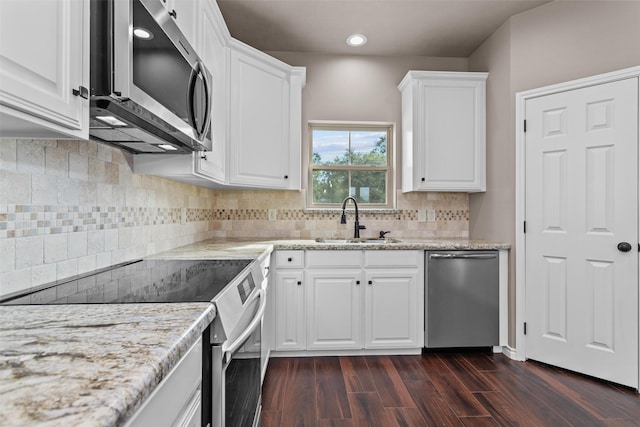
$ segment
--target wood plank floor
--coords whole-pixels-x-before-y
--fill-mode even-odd
[[[478,352],[459,353],[429,353],[413,356],[374,356],[275,358],[270,359],[263,389],[262,427],[314,427],[481,426],[640,426],[640,397],[635,391],[531,361],[515,362],[501,354]]]

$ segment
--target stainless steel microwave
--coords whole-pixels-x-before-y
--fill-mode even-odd
[[[210,126],[212,95],[211,75],[173,19],[174,12],[166,9],[161,0],[91,0],[90,9],[91,14],[90,63],[91,68],[90,109],[90,134],[92,138],[118,146],[134,153],[164,153],[173,154],[212,149]]]

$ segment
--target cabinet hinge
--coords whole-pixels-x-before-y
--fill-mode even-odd
[[[528,323],[524,322],[524,335],[528,334],[527,333],[527,324]]]
[[[527,130],[527,122],[528,121],[524,120],[524,129],[523,127],[525,134]]]

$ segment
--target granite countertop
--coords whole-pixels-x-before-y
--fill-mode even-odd
[[[510,245],[505,243],[499,242],[480,240],[458,239],[419,239],[401,238],[396,242],[377,242],[374,240],[370,240],[365,243],[361,242],[351,242],[327,243],[319,242],[315,240],[275,240],[271,241],[275,250],[378,250],[382,249],[389,250],[492,250],[509,249]]]
[[[0,425],[21,426],[118,426],[129,418],[198,338],[215,316],[215,307],[209,303],[182,303],[162,304],[148,304],[0,306]],[[244,239],[207,240],[160,253],[148,258],[165,259],[258,259],[266,257],[274,250],[359,250],[363,249],[412,250],[474,250],[509,249],[509,245],[497,242],[457,239],[401,239],[396,243],[321,243],[314,240]]]
[[[0,426],[116,426],[128,419],[200,336],[215,317],[215,307],[209,303],[177,303],[171,304],[61,305],[0,307]]]
[[[157,254],[152,258],[213,259],[254,259],[267,255],[273,250],[360,250],[364,249],[373,250],[385,249],[390,250],[492,250],[509,249],[511,245],[501,242],[464,239],[416,239],[400,238],[398,242],[393,243],[375,242],[370,241],[366,243],[338,242],[325,243],[310,239],[247,239],[207,240]]]

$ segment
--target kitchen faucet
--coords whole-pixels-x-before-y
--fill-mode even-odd
[[[351,196],[347,196],[343,201],[342,206],[342,214],[340,224],[347,224],[346,220],[345,207],[348,200],[352,200],[355,208],[355,215],[354,234],[354,238],[360,238],[359,231],[367,228],[363,225],[359,225],[359,214],[357,202],[355,198]]]

